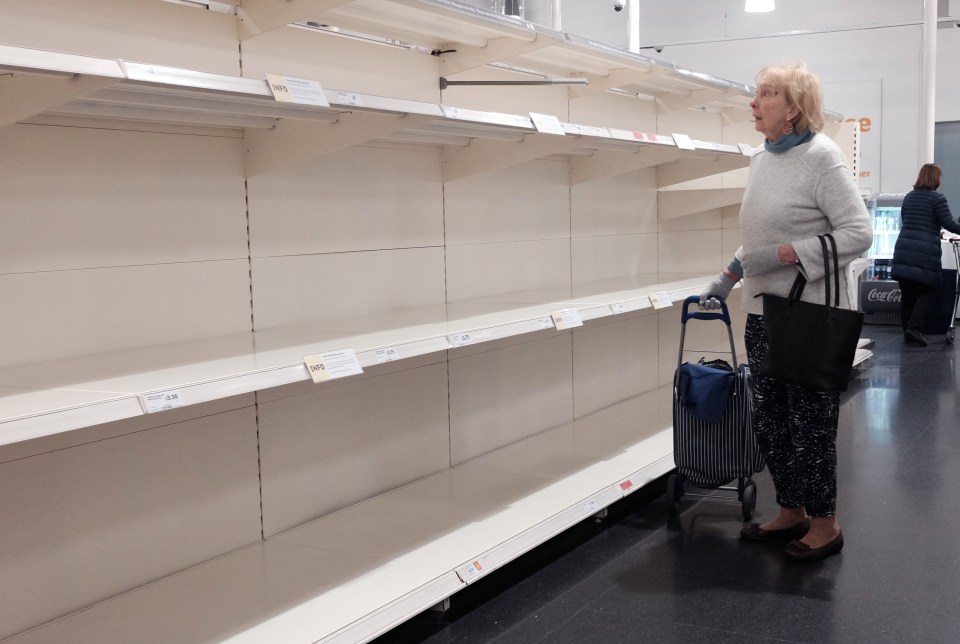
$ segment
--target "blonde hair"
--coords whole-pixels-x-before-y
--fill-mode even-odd
[[[807,131],[820,132],[824,125],[823,103],[821,82],[817,76],[808,70],[803,62],[787,64],[772,64],[764,66],[757,74],[756,79],[757,84],[767,84],[785,91],[787,103],[798,108],[799,114],[792,122],[796,131],[801,134]]]

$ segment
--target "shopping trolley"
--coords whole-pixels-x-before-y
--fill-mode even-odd
[[[686,494],[695,497],[724,498],[711,494],[701,494],[688,491],[688,485],[707,490],[723,490],[736,492],[736,500],[742,505],[742,516],[745,521],[751,519],[756,506],[757,489],[751,475],[763,470],[765,463],[753,432],[749,366],[742,364],[738,365],[729,312],[725,303],[721,302],[721,312],[687,312],[692,303],[695,307],[700,299],[696,296],[690,296],[684,301],[682,309],[680,346],[677,369],[674,380],[673,417],[674,459],[678,472],[668,478],[666,499],[669,512],[676,515],[680,499]],[[680,382],[687,320],[722,320],[726,325],[729,340],[734,380],[726,405],[719,420],[712,422],[691,414],[682,394]]]
[[[960,306],[960,238],[950,238],[954,256],[956,268],[957,266],[954,293],[954,305],[952,308],[948,327],[946,331],[945,339],[948,344],[953,344],[955,337],[955,323],[958,313],[958,306]]]

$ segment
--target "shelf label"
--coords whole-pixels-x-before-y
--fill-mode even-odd
[[[696,147],[692,140],[688,135],[676,133],[672,134],[678,148],[682,149],[691,150],[695,150]]]
[[[468,345],[473,344],[473,339],[469,333],[460,333],[456,334],[452,334],[448,336],[448,340],[453,347],[460,347]]]
[[[329,380],[364,373],[353,349],[348,348],[306,356],[304,361],[314,383],[319,383]]]
[[[468,578],[472,578],[478,575],[482,571],[482,567],[479,561],[474,561],[466,567],[464,571]]]
[[[271,91],[276,101],[282,102],[330,107],[319,81],[289,77],[266,73],[266,78]]]
[[[389,348],[379,349],[375,352],[376,363],[381,363],[390,362],[399,359],[399,355],[397,350],[394,346]]]
[[[672,306],[673,300],[669,292],[661,291],[650,295],[650,300],[654,309],[662,309]]]
[[[538,319],[539,326],[541,330],[551,329],[555,327],[554,321],[553,321],[552,317],[543,317]]]
[[[626,491],[634,487],[634,483],[631,480],[627,479],[619,484],[619,486],[622,491]]]
[[[578,310],[574,308],[566,308],[551,312],[551,317],[557,330],[562,330],[570,328],[582,326],[583,323]]]
[[[754,153],[754,149],[751,145],[743,143],[738,143],[738,147],[742,155],[747,156],[752,156]]]
[[[617,303],[614,303],[610,305],[611,312],[614,314],[620,314],[625,312],[625,303],[621,302]]]
[[[559,118],[553,115],[542,114],[530,112],[530,116],[538,132],[547,134],[566,135],[565,131]]]
[[[595,499],[591,499],[583,504],[583,508],[589,512],[594,513],[597,511],[598,505]]]
[[[146,413],[153,413],[184,406],[183,397],[181,391],[177,389],[141,395],[143,407]]]
[[[337,101],[339,104],[360,107],[364,107],[361,99],[358,94],[342,91],[337,91]]]

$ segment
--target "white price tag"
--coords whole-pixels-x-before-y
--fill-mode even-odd
[[[304,361],[314,383],[323,382],[329,380],[364,373],[353,349],[348,348],[306,356]]]
[[[752,156],[754,152],[754,148],[749,144],[739,143],[738,147],[742,155],[748,156]]]
[[[482,567],[479,561],[475,561],[468,565],[464,571],[467,577],[470,578],[476,577],[482,571]]]
[[[695,145],[692,140],[688,135],[676,133],[673,133],[672,135],[676,143],[678,148],[683,149],[690,150],[694,150],[696,149]]]
[[[359,107],[363,107],[362,101],[357,94],[343,91],[337,91],[337,100],[339,104]]]
[[[551,312],[551,317],[555,327],[559,330],[582,326],[583,323],[578,310],[574,308],[566,308]]]
[[[625,312],[625,304],[621,302],[619,303],[610,304],[610,308],[613,314],[620,314]]]
[[[375,355],[377,363],[383,363],[393,361],[400,357],[396,348],[392,347],[388,348],[376,350]]]
[[[550,329],[555,327],[553,319],[550,317],[543,317],[538,320],[541,331],[542,330]]]
[[[180,390],[168,390],[170,391],[157,392],[149,394],[141,395],[143,407],[148,414],[184,406],[183,397]]]
[[[665,291],[661,291],[650,295],[651,303],[654,309],[660,309],[672,306],[672,299],[669,293]]]
[[[271,91],[276,101],[282,102],[330,107],[320,83],[313,80],[288,77],[266,73],[266,78]]]
[[[459,347],[469,345],[473,343],[473,339],[469,333],[461,333],[457,334],[452,334],[448,336],[448,340],[453,347]]]
[[[530,116],[538,132],[549,134],[561,135],[565,135],[565,131],[558,117],[551,115],[530,112]]]
[[[678,291],[674,291],[670,292],[670,297],[673,302],[680,301],[683,299],[682,294]]]
[[[583,508],[589,512],[596,512],[598,507],[596,500],[592,499],[583,504]]]

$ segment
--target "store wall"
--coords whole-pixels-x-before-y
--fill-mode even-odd
[[[878,152],[880,159],[880,181],[865,176],[864,184],[875,191],[898,192],[909,188],[919,166],[919,130],[923,2],[861,0],[839,3],[823,0],[800,3],[780,1],[775,12],[751,15],[743,11],[743,0],[688,0],[682,13],[671,0],[645,0],[641,3],[640,38],[643,54],[734,81],[752,84],[756,71],[765,63],[802,60],[825,81],[827,106],[855,119],[881,115],[882,127],[864,133],[863,145]],[[611,2],[565,1],[562,12],[564,30],[623,47],[627,45],[627,12],[614,13]],[[937,121],[960,120],[960,80],[953,71],[960,56],[960,28],[938,29]],[[830,87],[864,80],[882,87],[879,107],[866,91],[861,102],[845,95],[831,105]],[[958,2],[941,2],[941,15],[956,15]]]

